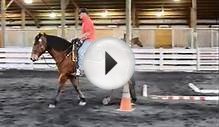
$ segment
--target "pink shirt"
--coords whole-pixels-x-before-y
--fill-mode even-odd
[[[87,38],[87,40],[92,42],[96,40],[95,31],[94,25],[92,20],[91,20],[89,16],[83,16],[82,19],[82,34],[87,33],[88,33]]]

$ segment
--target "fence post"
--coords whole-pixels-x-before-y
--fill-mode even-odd
[[[219,47],[219,43],[216,43],[219,42],[219,29],[218,27],[216,37],[216,41],[215,47]]]
[[[194,34],[193,36],[193,30],[190,31],[191,37],[191,41],[190,46],[193,50],[194,46],[194,36],[193,38]]]
[[[171,29],[172,35],[172,48],[176,47],[175,46],[175,33],[174,35],[175,31],[174,29]]]
[[[196,71],[199,71],[200,69],[200,53],[199,48],[196,48],[196,55],[197,61],[196,59],[197,62]]]
[[[214,45],[214,34],[213,36],[214,33],[212,28],[211,31],[211,49]]]
[[[163,70],[163,48],[159,48],[160,52],[159,50],[160,54],[160,56],[159,67],[160,65],[159,69],[162,70]]]
[[[31,70],[34,70],[34,62],[31,62]]]
[[[145,84],[143,85],[143,89],[142,93],[143,97],[148,97],[147,86],[147,84]]]

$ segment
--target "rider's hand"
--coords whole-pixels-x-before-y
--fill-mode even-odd
[[[79,42],[81,43],[79,44],[83,44],[84,40],[79,39],[81,40]]]
[[[85,33],[81,35],[80,40],[82,40],[83,41],[87,39],[88,33]]]

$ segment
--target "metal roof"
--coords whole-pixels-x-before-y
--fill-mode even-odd
[[[177,1],[173,0],[132,0],[133,10],[133,17],[135,15],[136,23],[141,25],[152,24],[160,24],[160,22],[153,22],[162,20],[169,22],[165,24],[185,24],[183,25],[189,24],[190,18],[190,9],[192,5],[192,0],[181,0]],[[112,25],[114,24],[119,25],[123,25],[125,22],[125,0],[66,0],[68,4],[66,7],[65,13],[66,25],[74,25],[75,13],[75,6],[78,6],[80,8],[86,8],[90,11],[90,15],[94,20],[96,25]],[[33,0],[33,4],[26,4],[21,0],[15,0],[7,10],[6,13],[7,21],[7,25],[21,25],[21,8],[25,8],[26,12],[26,25],[34,25],[33,19],[37,20],[40,25],[60,25],[61,13],[61,9],[60,0]],[[212,20],[216,21],[208,24],[218,24],[219,16],[219,0],[197,0],[197,19]],[[164,9],[165,15],[158,17],[155,14]],[[50,18],[48,14],[52,12],[56,13],[58,16],[55,18]],[[102,17],[101,15],[106,9],[109,15],[106,17]],[[9,0],[5,3],[8,4]],[[181,22],[182,19],[185,22]],[[181,20],[178,22],[176,21]]]

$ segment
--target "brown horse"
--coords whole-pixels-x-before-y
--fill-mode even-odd
[[[135,45],[139,47],[143,47],[143,45],[139,38],[140,37],[134,37],[136,38],[132,38],[131,41],[132,46],[136,46]],[[124,33],[123,38],[123,39],[121,40],[126,41],[126,33],[125,35]]]
[[[85,97],[82,93],[78,86],[77,77],[72,74],[75,73],[77,64],[76,61],[77,55],[77,51],[79,47],[79,39],[74,39],[71,43],[66,40],[56,36],[48,35],[39,33],[35,38],[35,41],[32,49],[31,58],[32,61],[37,61],[41,55],[47,51],[52,57],[55,61],[58,69],[59,75],[59,85],[57,93],[52,104],[49,105],[50,108],[54,108],[60,99],[61,94],[63,91],[63,89],[67,80],[70,80],[77,93],[79,97],[79,105],[85,105],[86,103]],[[72,52],[73,49],[73,54]]]
[[[142,43],[139,38],[140,37],[135,37],[134,39],[133,37],[131,41],[132,45],[137,45],[139,47],[143,47]]]

